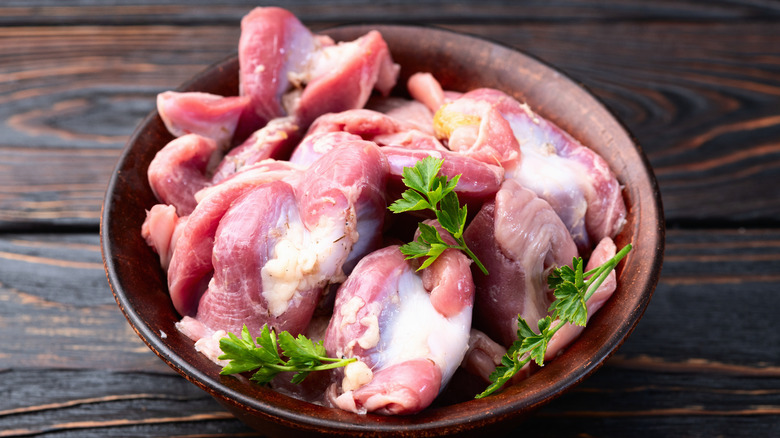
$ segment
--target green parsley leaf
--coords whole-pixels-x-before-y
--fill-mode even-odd
[[[357,358],[329,358],[321,341],[314,342],[302,335],[295,337],[287,331],[283,331],[278,335],[266,325],[262,329],[260,335],[254,340],[245,324],[239,338],[231,332],[220,340],[220,348],[223,353],[218,359],[230,361],[225,365],[219,374],[227,375],[256,370],[250,379],[258,383],[263,384],[270,382],[275,376],[282,372],[295,372],[291,381],[296,384],[302,382],[311,372],[325,370],[345,366],[350,363],[357,361]]]
[[[518,316],[517,340],[513,343],[502,358],[501,363],[489,377],[491,384],[474,398],[483,398],[500,389],[526,364],[532,360],[540,366],[544,366],[544,358],[549,342],[560,327],[567,323],[583,326],[587,324],[587,301],[611,272],[632,248],[632,244],[628,244],[613,257],[599,267],[583,273],[583,260],[578,257],[573,260],[572,267],[564,266],[555,269],[548,277],[548,287],[554,290],[555,299],[548,310],[552,313],[537,322],[537,331],[532,330],[529,325],[522,317]],[[554,321],[558,322],[553,326]]]
[[[392,204],[390,205],[389,209],[394,212],[416,211],[430,209],[431,207],[427,200],[418,192],[413,190],[408,190],[402,193],[402,198],[397,200]]]
[[[438,174],[444,161],[433,157],[426,157],[416,163],[414,167],[405,167],[402,172],[402,180],[408,188],[400,198],[387,207],[394,213],[424,210],[433,211],[440,226],[452,236],[456,244],[448,244],[439,233],[438,228],[422,223],[418,224],[420,235],[417,240],[401,246],[401,252],[409,259],[427,257],[418,270],[428,267],[448,248],[463,250],[475,263],[484,274],[488,274],[485,267],[468,247],[463,238],[467,215],[467,207],[461,206],[454,190],[460,178],[460,174],[450,179]]]

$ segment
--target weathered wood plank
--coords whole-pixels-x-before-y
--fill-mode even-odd
[[[0,50],[4,61],[0,70],[0,192],[0,227],[21,229],[55,224],[96,227],[105,189],[122,147],[139,122],[154,108],[156,93],[175,87],[206,66],[223,58],[235,50],[238,33],[236,26],[203,29],[159,27],[137,28],[30,28],[0,29]]]
[[[482,35],[519,48],[553,64],[591,88],[626,124],[646,150],[659,178],[667,217],[671,222],[686,225],[705,220],[718,225],[749,223],[760,226],[775,225],[780,211],[780,121],[780,55],[775,21],[749,23],[653,24],[616,23],[492,25],[447,25],[455,29]],[[0,227],[10,228],[70,224],[96,227],[103,191],[119,150],[142,117],[153,108],[156,93],[175,87],[197,71],[235,51],[239,28],[233,24],[221,26],[105,26],[0,28],[0,204]],[[82,160],[84,165],[74,167],[71,160]]]
[[[536,412],[517,431],[543,436],[660,436],[680,437],[735,436],[773,436],[777,434],[780,417],[780,390],[777,386],[777,379],[711,374],[670,373],[663,370],[646,370],[624,369],[610,362],[578,387]],[[0,399],[0,436],[20,436],[45,433],[49,436],[184,436],[252,436],[256,435],[229,415],[212,399],[193,385],[174,375],[65,370],[13,370],[2,373],[8,397]],[[516,436],[516,431],[505,436]]]
[[[776,436],[780,422],[780,393],[775,380],[713,375],[693,375],[620,369],[610,363],[576,388],[538,411],[515,431],[500,436],[515,436],[519,433],[540,436],[656,437]],[[61,437],[148,436],[210,437],[233,436],[259,436],[235,419],[205,393],[176,375],[66,370],[15,370],[2,373],[6,396],[0,400],[0,437],[41,435]]]
[[[57,235],[4,235],[0,241],[0,330],[3,334],[3,347],[0,353],[0,368],[78,368],[128,370],[141,370],[168,373],[172,371],[149,350],[133,331],[120,311],[108,286],[101,259],[98,236],[91,234]]]
[[[480,21],[494,23],[507,23],[553,21],[598,21],[611,20],[634,21],[665,20],[726,20],[780,17],[780,5],[769,0],[715,2],[660,0],[650,4],[640,0],[627,0],[596,3],[584,0],[569,1],[519,2],[508,0],[488,0],[480,2],[440,0],[397,0],[393,1],[359,0],[291,0],[280,4],[308,22],[339,21],[362,22],[429,22]],[[47,0],[17,1],[5,1],[0,8],[0,25],[41,24],[51,25],[74,24],[165,24],[170,23],[194,25],[235,22],[254,6],[279,5],[281,2],[249,0],[222,1],[217,4],[207,0],[136,1],[129,5],[118,1],[78,0]]]
[[[165,436],[196,434],[207,436],[231,436],[235,433],[249,434],[249,430],[217,404],[210,396],[177,375],[146,373],[120,373],[103,371],[54,370],[15,370],[3,372],[5,398],[0,399],[0,437],[41,435],[56,436]]]
[[[780,366],[776,352],[780,341],[776,328],[777,285],[780,281],[780,230],[669,230],[664,271],[655,295],[637,329],[614,357],[586,383],[546,408],[530,422],[541,432],[553,422],[561,434],[586,433],[596,436],[618,436],[617,431],[642,431],[658,422],[658,430],[676,437],[687,433],[686,425],[697,424],[702,416],[711,417],[700,437],[722,428],[730,436],[738,436],[737,424],[747,424],[750,431],[772,432],[780,420]],[[161,427],[158,422],[174,424],[184,434],[232,423],[217,405],[175,374],[138,339],[117,308],[103,274],[97,236],[90,234],[8,234],[0,236],[0,326],[5,340],[0,361],[6,382],[25,382],[4,386],[12,397],[0,397],[0,430],[23,430],[37,426],[66,436],[75,421],[95,421],[95,408],[106,422],[84,426],[96,434],[143,434]],[[148,387],[137,382],[149,378]],[[90,379],[95,385],[81,384]]]
[[[529,52],[558,67],[591,89],[624,122],[646,152],[655,170],[663,194],[665,214],[670,221],[688,225],[705,220],[711,223],[737,225],[741,223],[776,224],[780,213],[780,187],[774,182],[780,180],[780,115],[777,110],[780,100],[780,52],[776,49],[777,23],[697,24],[657,23],[649,26],[622,22],[595,27],[589,25],[549,26],[530,24],[513,30],[501,27],[457,26],[459,30],[474,31]]]
[[[776,329],[776,307],[780,275],[780,230],[717,230],[695,231],[670,230],[662,277],[645,315],[630,339],[620,350],[620,366],[631,368],[658,368],[664,371],[731,373],[780,376],[777,348],[780,343],[780,334]],[[100,368],[135,371],[140,370],[169,371],[134,334],[117,307],[106,280],[101,261],[98,236],[90,234],[8,234],[0,236],[0,323],[4,336],[25,341],[6,345],[0,355],[0,369],[17,367]]]

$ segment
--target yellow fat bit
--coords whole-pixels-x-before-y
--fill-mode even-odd
[[[439,140],[448,139],[454,130],[462,126],[479,125],[482,119],[478,116],[465,114],[460,112],[447,110],[448,104],[446,104],[441,106],[434,115],[433,126],[435,135]]]

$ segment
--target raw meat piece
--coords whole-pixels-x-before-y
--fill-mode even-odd
[[[447,249],[434,264],[419,274],[411,263],[405,260],[398,246],[390,246],[374,252],[363,258],[338,292],[333,315],[327,330],[324,343],[329,355],[337,357],[356,357],[360,360],[342,370],[343,379],[335,385],[333,404],[343,409],[361,413],[372,412],[387,414],[411,414],[426,408],[445,385],[459,365],[468,347],[474,289],[469,260],[462,252]]]
[[[233,149],[224,157],[215,170],[211,182],[215,184],[244,168],[267,159],[286,159],[295,145],[300,139],[301,135],[300,128],[296,123],[293,118],[288,116],[270,120],[267,125],[251,134],[245,141]]]
[[[460,173],[461,175],[456,191],[463,202],[476,203],[477,209],[481,203],[491,198],[495,194],[503,179],[504,171],[500,166],[488,164],[468,156],[447,150],[435,138],[418,130],[412,125],[375,111],[360,109],[324,115],[318,118],[312,125],[307,135],[292,154],[291,161],[296,164],[306,165],[339,144],[343,140],[334,136],[327,142],[322,139],[322,133],[340,133],[346,140],[352,134],[379,144],[390,165],[390,182],[392,186],[388,191],[394,195],[403,191],[401,180],[403,168],[411,166],[428,155],[445,160],[440,173],[450,178]]]
[[[484,332],[493,339],[508,348],[516,338],[518,314],[535,326],[535,322],[547,315],[549,306],[554,298],[547,287],[547,278],[552,268],[570,264],[578,254],[576,247],[565,226],[549,204],[512,180],[505,180],[497,194],[495,201],[484,205],[467,228],[464,234],[467,244],[486,267],[490,276],[475,272],[474,280],[478,291],[475,298],[474,327]]]
[[[626,209],[621,192],[621,186],[603,158],[554,124],[535,113],[526,105],[520,103],[505,93],[491,89],[478,89],[464,95],[472,99],[491,103],[509,123],[521,147],[522,158],[515,167],[507,167],[507,178],[512,178],[547,201],[566,224],[582,255],[587,255],[594,244],[604,237],[615,237],[625,223]]]
[[[432,74],[424,72],[418,72],[411,75],[407,82],[407,88],[411,96],[417,101],[422,103],[433,113],[439,110],[441,106],[445,104],[446,100],[444,91],[439,83]]]
[[[175,249],[176,242],[187,217],[181,218],[176,214],[176,209],[173,205],[157,204],[150,209],[147,213],[146,218],[142,226],[142,235],[149,246],[153,248],[158,254],[162,268],[167,271],[173,253]]]
[[[404,123],[409,124],[419,131],[429,135],[433,135],[433,112],[421,102],[403,98],[391,96],[387,97],[381,97],[371,98],[364,108],[385,114],[390,117]]]
[[[366,140],[372,141],[381,146],[392,145],[416,149],[447,150],[434,136],[419,129],[416,125],[377,111],[365,109],[355,109],[334,113],[326,114],[317,118],[306,134],[311,135],[327,132],[347,132],[357,135]]]
[[[499,165],[505,168],[514,168],[520,160],[520,147],[511,126],[491,101],[482,98],[473,92],[469,92],[451,102],[441,106],[434,116],[434,130],[438,138],[445,142],[449,149],[492,165]]]
[[[194,196],[198,204],[213,193],[231,189],[232,186],[241,185],[256,185],[280,179],[284,179],[292,183],[299,178],[299,171],[305,170],[303,168],[287,161],[281,160],[266,159],[253,164],[243,167],[238,171],[228,176],[217,184],[210,185],[196,192]]]
[[[388,169],[384,157],[375,145],[358,139],[359,145],[351,144],[324,156],[305,171],[290,171],[294,176],[285,177],[279,169],[280,178],[252,184],[247,171],[236,174],[210,190],[188,221],[188,225],[204,203],[215,200],[210,224],[197,240],[213,240],[213,245],[204,245],[210,256],[209,265],[195,266],[202,273],[213,269],[213,276],[199,301],[195,318],[186,325],[202,324],[204,328],[197,332],[209,333],[221,330],[238,334],[245,323],[252,332],[258,332],[266,323],[279,332],[285,330],[297,335],[305,330],[324,288],[345,278],[344,269],[352,257],[361,257],[360,251],[370,251],[380,237],[385,204],[383,189]],[[174,259],[178,256],[183,244],[179,241]],[[209,337],[204,343],[215,342]],[[220,215],[221,207],[228,206]],[[231,184],[231,189],[221,188]],[[203,238],[213,234],[213,239]]]
[[[490,383],[489,376],[500,363],[502,357],[506,352],[506,348],[498,344],[485,334],[473,328],[469,341],[469,348],[460,367],[466,369],[471,375],[480,377],[484,384]],[[545,362],[552,360],[563,352],[582,332],[585,328],[567,323],[554,334],[548,345],[544,358]],[[616,288],[616,274],[613,270],[587,302],[588,321],[606,302],[612,295]],[[615,255],[616,249],[614,242],[608,237],[602,240],[593,251],[590,259],[584,269],[585,272],[597,268]],[[527,377],[538,367],[529,362],[512,380],[516,381]],[[528,321],[531,328],[536,328],[535,322]],[[559,320],[553,321],[553,326],[560,324]]]
[[[308,135],[298,144],[290,158],[290,162],[296,165],[304,167],[308,167],[324,155],[346,143],[358,140],[363,140],[359,136],[346,132],[341,132],[336,131],[332,132],[322,132]]]
[[[212,139],[195,134],[188,134],[171,141],[158,152],[150,163],[148,170],[148,180],[152,190],[159,201],[165,204],[174,205],[179,216],[189,215],[195,207],[196,203],[194,194],[198,191],[210,184],[209,170],[213,168],[214,158],[218,155],[216,142]]]
[[[550,341],[545,356],[545,361],[551,360],[563,351],[573,340],[577,338],[585,328],[567,323],[564,327],[560,328],[553,336]],[[588,321],[606,302],[612,295],[617,288],[616,272],[613,270],[586,303]],[[615,244],[611,238],[605,236],[592,252],[587,264],[584,269],[585,272],[597,268],[616,255],[616,248]],[[561,321],[557,321],[552,324],[557,325]]]
[[[298,143],[312,121],[323,114],[364,107],[374,88],[386,96],[396,83],[399,66],[393,63],[386,44],[378,32],[373,31],[353,41],[335,44],[329,37],[314,35],[290,12],[277,7],[258,7],[242,18],[242,30],[239,44],[240,92],[249,103],[259,121],[252,122],[262,127],[227,155],[213,176],[216,183],[243,167],[268,158],[287,159],[294,145]]]
[[[355,138],[344,142],[338,147],[315,162],[306,170],[305,175],[297,190],[301,204],[302,219],[309,226],[314,226],[325,218],[330,218],[331,214],[344,215],[335,202],[342,198],[347,203],[346,228],[346,236],[351,239],[352,250],[344,263],[344,273],[348,274],[360,258],[379,247],[381,242],[387,202],[385,196],[385,190],[389,169],[386,158],[375,144]]]
[[[287,115],[282,105],[282,97],[292,87],[287,73],[304,70],[313,52],[322,45],[333,43],[316,37],[290,12],[277,7],[257,7],[242,18],[238,51],[240,90],[241,95],[248,96],[257,115],[263,120],[263,124],[275,118]]]
[[[464,155],[448,151],[439,151],[387,146],[382,148],[382,152],[386,155],[390,166],[390,182],[394,187],[391,191],[401,192],[402,185],[401,178],[404,167],[412,167],[420,160],[428,156],[443,159],[440,174],[451,178],[459,174],[461,175],[455,190],[459,197],[460,201],[479,207],[483,203],[492,198],[498,190],[503,180],[504,170],[499,166],[491,165]]]
[[[167,91],[157,95],[157,110],[166,127],[171,134],[177,137],[192,133],[213,139],[222,151],[227,150],[232,140],[240,119],[250,103],[249,97],[243,96],[237,96],[225,97],[208,93],[198,92],[183,92]]]
[[[425,72],[418,72],[411,75],[407,82],[407,88],[411,96],[417,101],[421,102],[428,107],[432,113],[437,112],[443,105],[451,102],[461,97],[463,93],[451,90],[444,90],[440,84],[432,74]]]
[[[280,181],[257,186],[236,200],[222,218],[215,234],[212,261],[214,276],[200,301],[196,319],[208,327],[238,334],[245,323],[252,333],[259,333],[263,325],[267,324],[278,331],[287,330],[295,334],[304,330],[310,319],[324,284],[340,275],[338,259],[342,264],[350,248],[350,239],[343,239],[334,245],[330,244],[341,236],[343,229],[331,227],[311,231],[302,223],[297,200],[292,186]],[[327,267],[319,267],[332,260]]]
[[[364,106],[374,88],[384,95],[388,94],[396,82],[399,66],[393,62],[386,44],[378,32],[372,31],[354,41],[335,44],[329,37],[313,35],[291,12],[275,7],[260,7],[254,9],[242,19],[239,47],[240,85],[242,95],[249,96],[257,115],[266,121],[285,115],[293,115],[300,126],[304,129],[317,117],[328,112],[336,112]]]
[[[315,54],[308,71],[303,72],[297,80],[306,85],[299,97],[292,95],[293,104],[291,111],[302,126],[307,126],[322,114],[365,107],[373,88],[386,97],[395,85],[400,67],[393,62],[388,47],[378,31],[371,31],[353,42],[345,42],[325,47]]]
[[[465,369],[472,375],[480,377],[486,385],[490,383],[489,376],[494,372],[496,367],[501,364],[501,360],[508,350],[505,347],[497,343],[484,333],[476,329],[472,329],[470,333],[469,342],[469,347],[460,366]]]
[[[299,177],[299,173],[295,167],[283,162],[271,162],[260,164],[235,175],[219,184],[206,188],[197,194],[198,203],[183,228],[172,257],[168,271],[168,287],[174,307],[183,316],[194,316],[200,299],[211,276],[214,238],[219,222],[234,200],[258,185],[283,179],[290,180]]]

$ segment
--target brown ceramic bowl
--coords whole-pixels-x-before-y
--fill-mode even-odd
[[[247,381],[220,375],[218,367],[193,349],[193,342],[173,328],[179,318],[167,294],[166,278],[155,255],[139,234],[146,210],[157,203],[146,179],[146,170],[155,153],[171,139],[156,111],[148,116],[130,139],[108,187],[102,213],[101,234],[103,258],[109,282],[118,303],[134,330],[160,358],[191,382],[206,391],[244,422],[270,436],[310,436],[316,433],[356,436],[441,436],[483,433],[486,428],[510,427],[534,409],[564,393],[595,371],[625,340],[642,316],[656,285],[661,268],[664,242],[664,223],[658,187],[645,156],[629,134],[604,106],[583,88],[553,68],[515,50],[477,38],[430,28],[398,26],[348,26],[327,31],[335,40],[350,40],[372,29],[380,29],[396,61],[402,66],[399,91],[412,72],[431,71],[447,89],[465,91],[478,87],[496,87],[530,104],[533,108],[603,155],[625,187],[624,195],[628,208],[628,223],[616,240],[619,248],[630,241],[634,247],[619,269],[618,291],[591,320],[583,333],[565,352],[534,375],[496,395],[482,399],[435,406],[413,416],[358,415],[293,399]],[[230,95],[237,94],[237,60],[234,56],[202,72],[179,89]]]

